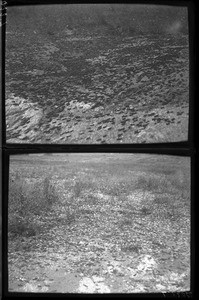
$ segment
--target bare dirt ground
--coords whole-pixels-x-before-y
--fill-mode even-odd
[[[68,156],[60,155],[16,158],[11,161],[10,189],[12,189],[12,180],[17,173],[26,186],[33,183],[37,186],[42,176],[48,173],[59,197],[57,201],[52,205],[52,209],[44,214],[34,217],[34,221],[37,226],[37,232],[32,235],[28,231],[16,236],[9,232],[8,251],[9,291],[28,292],[87,293],[181,292],[190,290],[190,158],[169,156],[122,154],[68,154]]]
[[[115,143],[139,143],[185,141],[188,137],[189,89],[189,62],[188,39],[186,35],[167,35],[116,36],[98,35],[92,36],[68,32],[61,35],[39,37],[36,33],[29,39],[20,32],[9,31],[7,35],[6,68],[6,107],[7,143],[78,143],[82,144]]]

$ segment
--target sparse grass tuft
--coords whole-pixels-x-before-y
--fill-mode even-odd
[[[88,195],[85,200],[87,204],[93,205],[97,205],[99,203],[99,199],[93,195]]]
[[[55,186],[51,184],[49,179],[50,178],[46,177],[43,182],[43,188],[44,198],[47,203],[48,204],[46,205],[51,207],[58,199],[55,189]]]
[[[144,207],[141,208],[141,213],[143,216],[147,216],[147,215],[151,214],[151,210],[148,208],[144,206]]]
[[[165,176],[149,175],[140,175],[137,180],[136,188],[139,189],[141,189],[149,191],[168,191],[171,185],[169,181]]]
[[[181,170],[177,170],[173,176],[170,176],[170,181],[173,186],[177,189],[182,191],[186,191],[185,192],[190,190],[190,175],[187,171],[187,174],[183,173]]]
[[[74,198],[78,198],[83,190],[84,189],[84,185],[83,182],[79,181],[75,182],[75,183],[73,191],[73,194]]]
[[[112,182],[108,180],[107,182],[108,186],[105,189],[107,193],[108,194],[112,196],[118,196],[116,197],[126,194],[128,194],[130,190],[131,191],[133,184],[133,183],[128,181],[124,181]]]
[[[120,225],[121,227],[126,226],[131,226],[132,224],[132,220],[130,219],[125,219],[123,220],[122,220]]]
[[[73,197],[76,198],[80,197],[80,196],[84,190],[85,191],[88,190],[92,185],[91,183],[83,181],[76,181],[74,186],[73,189]]]
[[[154,204],[162,205],[166,205],[170,203],[170,199],[166,196],[162,195],[160,196],[156,196],[154,200],[153,199]]]
[[[141,246],[136,243],[135,244],[133,243],[129,243],[129,244],[122,247],[121,250],[124,252],[133,252],[139,254],[140,250],[142,249]]]

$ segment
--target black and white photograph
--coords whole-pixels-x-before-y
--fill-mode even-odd
[[[119,293],[173,293],[190,291],[190,157],[158,154],[118,153],[40,153],[30,154],[10,155],[9,170],[8,215],[8,292],[51,293],[76,293],[80,294]]]
[[[67,4],[8,6],[6,20],[5,82],[6,140],[8,144],[129,144],[184,142],[188,140],[189,102],[189,36],[188,13],[187,7],[171,5],[131,4],[112,4]]]

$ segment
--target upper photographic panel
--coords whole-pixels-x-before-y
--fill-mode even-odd
[[[80,4],[60,5],[42,5],[7,7],[5,67],[6,95],[5,101],[6,107],[6,143],[42,144],[110,144],[159,143],[188,141],[189,98],[189,47],[188,24],[188,11],[186,7],[137,4]]]

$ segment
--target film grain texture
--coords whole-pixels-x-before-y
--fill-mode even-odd
[[[74,293],[135,293],[184,292],[190,290],[190,159],[185,157],[136,154],[90,154],[47,155],[33,156],[24,155],[11,157],[9,190],[8,239],[8,257],[9,291],[27,292]]]
[[[187,8],[170,6],[136,5],[93,5],[89,5],[68,5],[13,7],[8,7],[6,31],[6,122],[7,128],[6,133],[8,143],[35,143],[76,144],[153,143],[186,141],[188,137],[189,93],[189,52]]]

